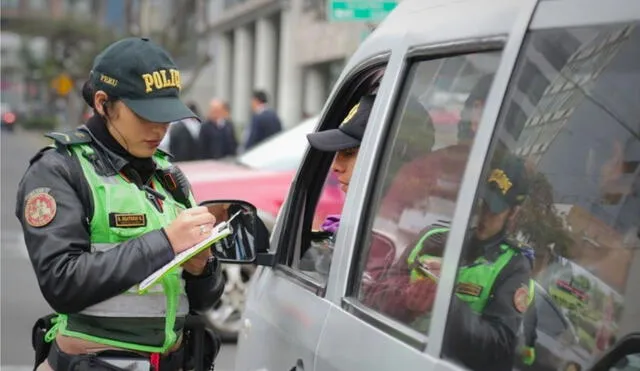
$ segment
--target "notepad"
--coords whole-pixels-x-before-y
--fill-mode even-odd
[[[227,237],[233,233],[230,222],[241,213],[238,211],[227,221],[222,222],[213,228],[209,237],[188,249],[183,251],[175,256],[174,259],[150,275],[138,285],[138,292],[141,293],[145,292],[148,288],[160,281],[163,277],[173,269],[180,266],[194,256],[208,248],[213,244]]]

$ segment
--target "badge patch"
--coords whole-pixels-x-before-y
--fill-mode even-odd
[[[135,214],[113,213],[109,213],[109,223],[111,227],[128,228],[143,227],[147,225],[147,221],[146,214]]]
[[[513,299],[514,306],[518,312],[523,313],[527,310],[528,306],[529,298],[528,299],[529,294],[529,290],[525,287],[520,287],[515,291]]]
[[[28,224],[33,227],[43,227],[50,223],[55,217],[57,209],[57,205],[55,200],[49,193],[51,188],[37,188],[27,195],[24,208],[24,217]]]
[[[456,292],[458,293],[472,296],[477,297],[479,297],[483,289],[483,287],[479,285],[470,283],[460,283],[457,285]]]

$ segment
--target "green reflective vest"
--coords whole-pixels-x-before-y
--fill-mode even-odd
[[[137,285],[124,293],[88,307],[76,314],[59,314],[54,327],[46,336],[49,341],[53,339],[57,333],[120,348],[153,353],[164,353],[175,344],[189,309],[180,269],[176,269],[169,274],[159,283],[142,294],[138,294]],[[105,252],[121,243],[170,224],[185,207],[175,201],[173,197],[153,175],[150,186],[165,197],[162,213],[148,200],[145,192],[119,174],[111,176],[100,176],[87,158],[94,154],[94,149],[87,144],[75,144],[67,147],[73,155],[79,159],[85,177],[92,192],[94,211],[90,220],[91,252]],[[157,152],[153,159],[161,170],[171,166],[163,153]],[[192,194],[190,196],[191,202],[195,204]],[[141,222],[142,214],[146,220]]]
[[[516,253],[515,249],[511,248],[506,244],[499,245],[503,253],[492,263],[482,256],[476,259],[472,264],[458,268],[456,291],[456,296],[463,301],[469,304],[472,310],[478,314],[482,313],[489,299],[495,281],[502,270],[511,260]],[[447,228],[435,228],[426,233],[419,241],[411,252],[407,260],[408,265],[411,269],[410,276],[411,283],[416,280],[425,278],[416,267],[417,264],[426,262],[426,261],[435,257],[425,254],[420,255],[424,242],[430,237],[437,233],[444,233],[450,230]],[[529,291],[529,304],[533,298],[532,294],[534,286],[532,280],[530,280]]]

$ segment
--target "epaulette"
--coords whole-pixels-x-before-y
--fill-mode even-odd
[[[504,239],[504,243],[517,250],[525,249],[527,247],[523,243],[516,239],[511,237],[508,237]]]
[[[61,132],[49,132],[44,136],[54,140],[57,144],[61,144],[65,146],[69,145],[78,144],[89,143],[92,141],[92,137],[87,133],[83,131],[78,129]]]

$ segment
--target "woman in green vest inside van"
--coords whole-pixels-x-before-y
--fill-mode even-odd
[[[181,84],[179,71],[169,55],[162,48],[145,38],[127,38],[110,45],[95,59],[92,72],[83,92],[84,99],[95,111],[86,124],[73,131],[47,134],[55,143],[40,151],[32,160],[20,184],[17,197],[16,214],[22,225],[27,248],[42,293],[57,315],[46,337],[50,350],[43,355],[36,354],[37,370],[69,370],[73,369],[116,370],[121,368],[108,364],[105,357],[147,365],[152,369],[177,370],[183,367],[184,345],[183,329],[187,313],[207,310],[220,298],[223,288],[223,279],[217,263],[208,250],[192,258],[178,270],[170,272],[156,285],[141,294],[137,289],[138,284],[183,251],[205,239],[215,224],[215,217],[204,207],[196,207],[190,187],[183,174],[169,162],[168,155],[156,149],[168,129],[168,123],[195,116],[179,99]]]

